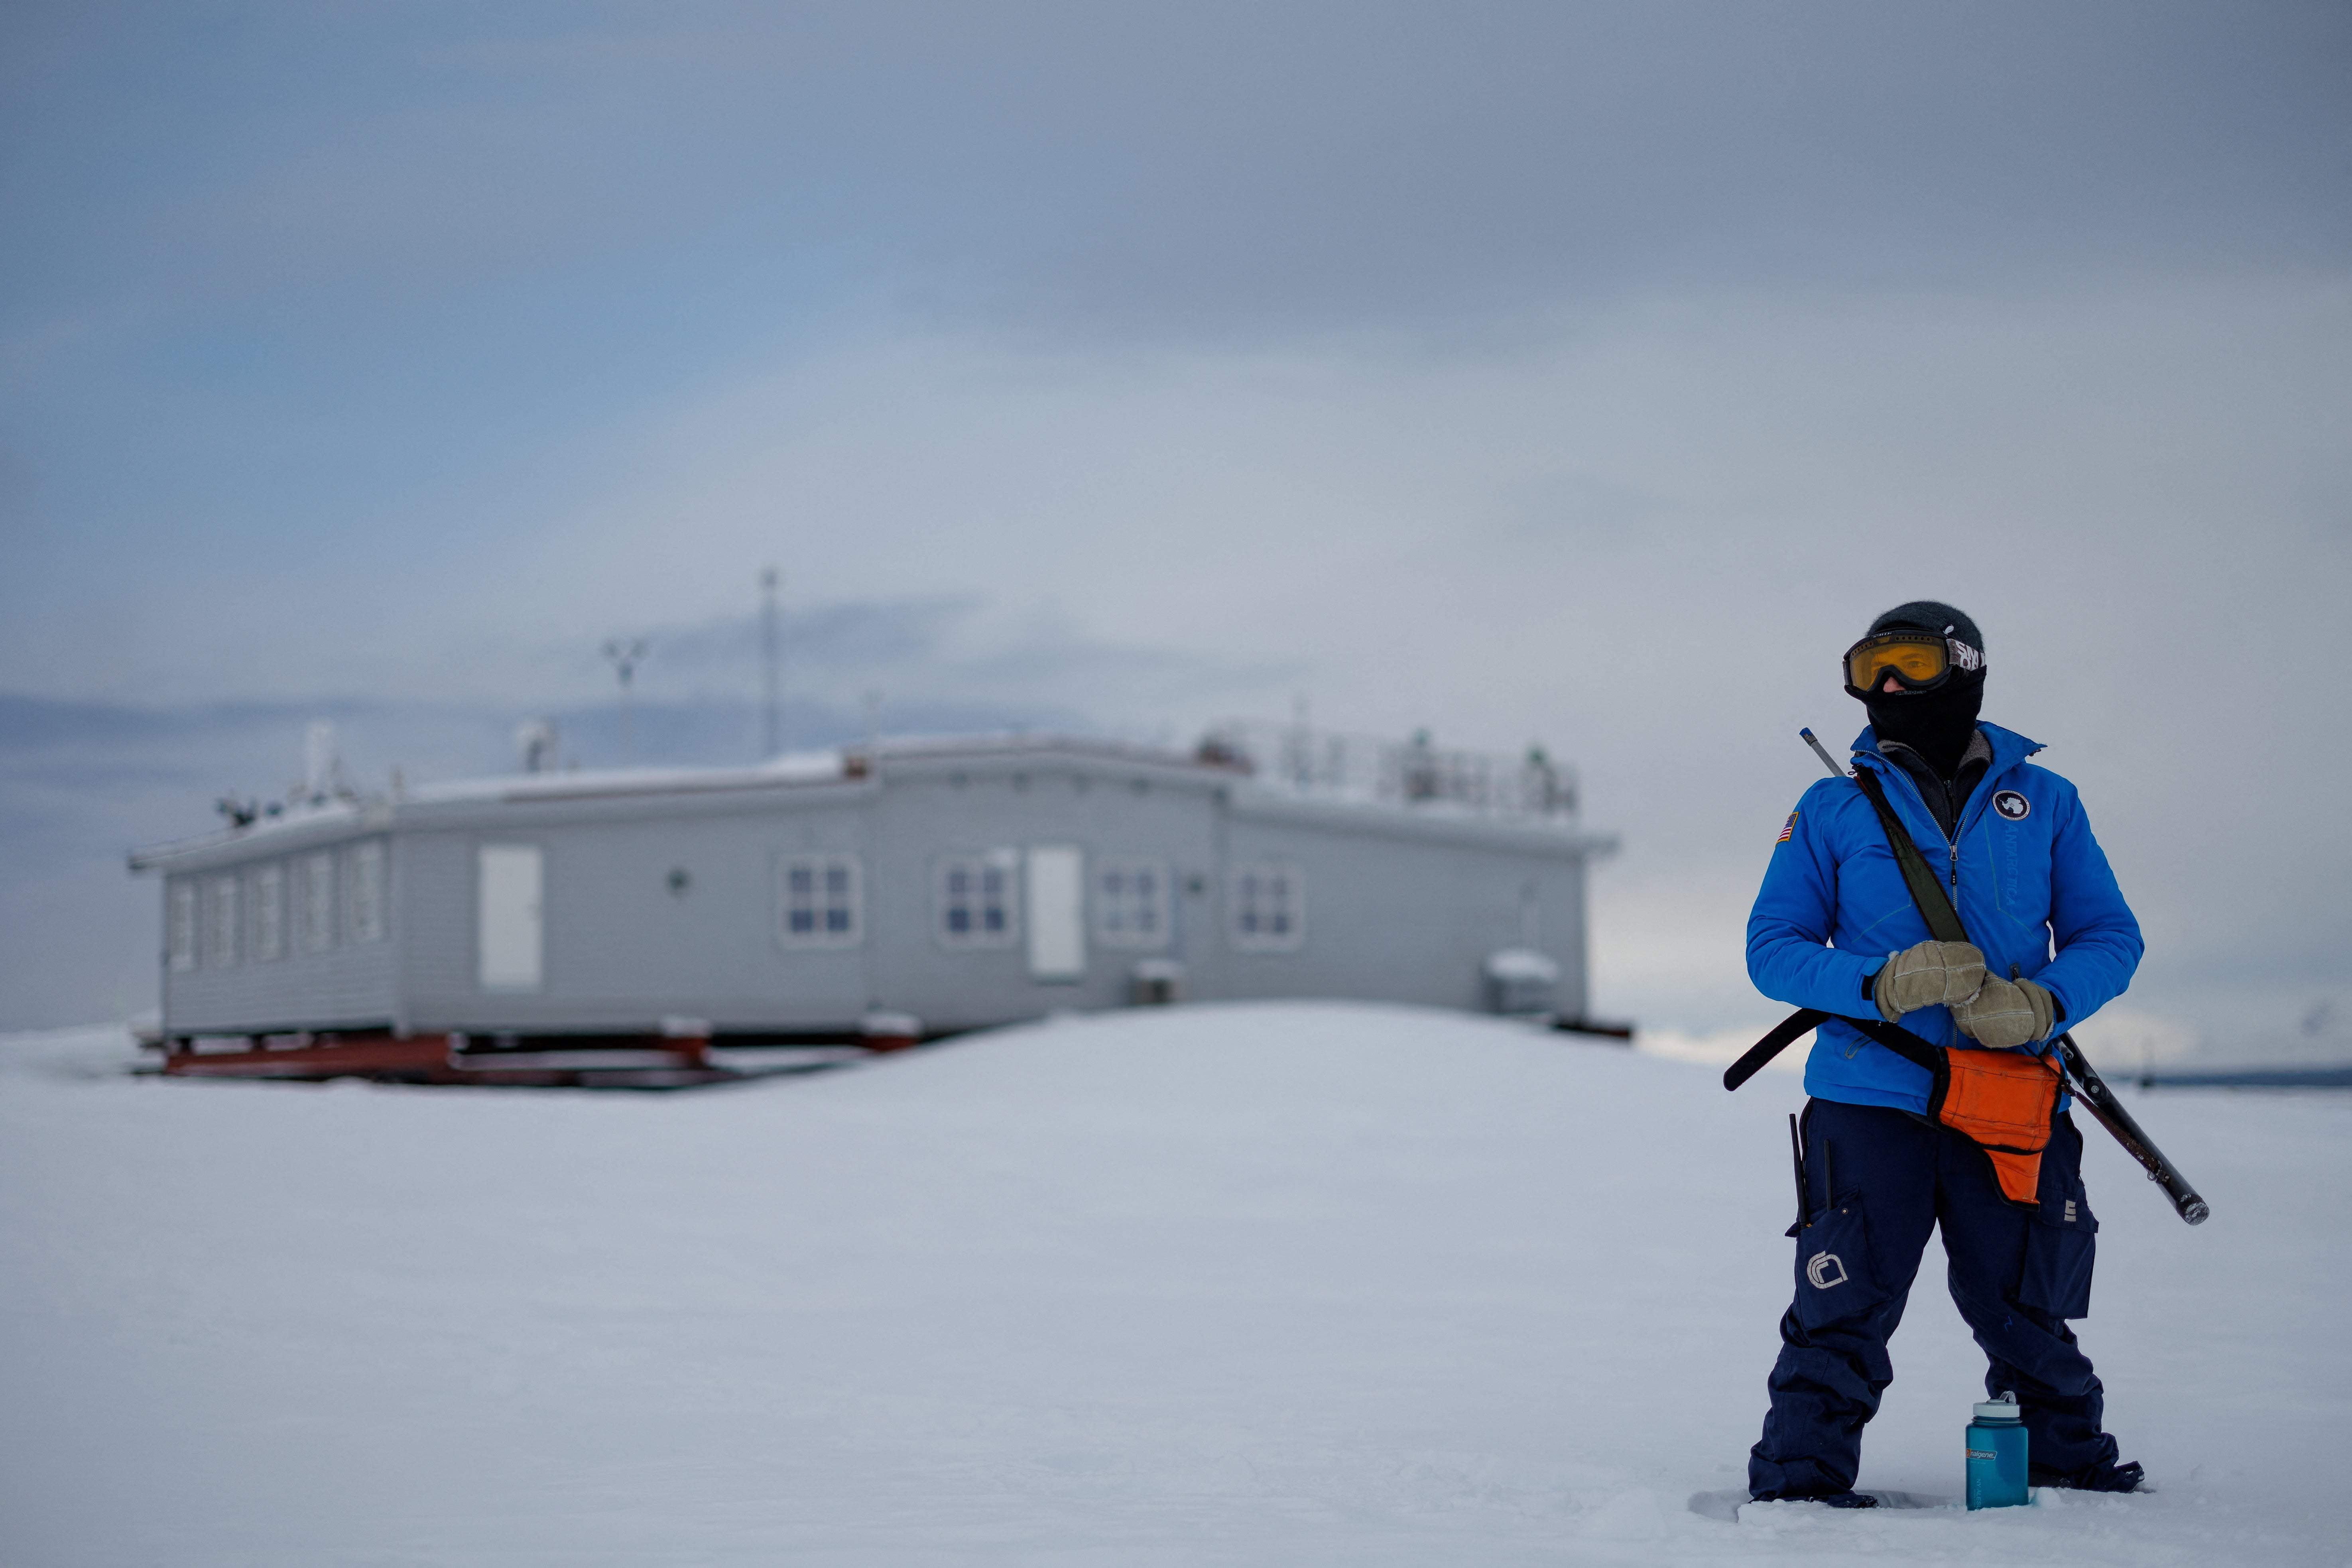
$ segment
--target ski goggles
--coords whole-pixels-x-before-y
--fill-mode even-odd
[[[1890,673],[1906,689],[1917,690],[1939,687],[1953,672],[1972,672],[1984,668],[1981,651],[1958,638],[1916,629],[1898,628],[1864,637],[1848,649],[1843,658],[1847,685],[1857,691],[1874,690]]]

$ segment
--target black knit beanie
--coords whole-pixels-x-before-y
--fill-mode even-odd
[[[1982,652],[1984,645],[1976,623],[1958,608],[1937,601],[1911,601],[1880,615],[1869,627],[1871,636],[1894,627],[1915,628],[1954,637]]]
[[[1981,664],[1973,671],[1956,671],[1943,686],[1928,692],[1853,692],[1864,701],[1876,739],[1900,742],[1919,752],[1944,779],[1953,777],[1974,733],[1981,702],[1986,671]],[[1912,601],[1884,613],[1871,624],[1870,635],[1894,628],[1916,628],[1958,639],[1982,653],[1984,644],[1975,622],[1956,607],[1936,601]]]

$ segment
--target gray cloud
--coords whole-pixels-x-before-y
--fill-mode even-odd
[[[129,839],[175,830],[222,788],[268,789],[313,710],[347,710],[353,750],[419,775],[502,763],[514,720],[551,710],[591,756],[611,743],[604,636],[645,633],[647,749],[716,761],[751,744],[752,574],[772,560],[790,573],[786,689],[806,735],[855,725],[876,687],[892,727],[1051,721],[1145,733],[1308,697],[1334,722],[1507,748],[1541,738],[1584,766],[1592,815],[1629,844],[1599,890],[1603,1002],[1693,1026],[1749,1016],[1738,932],[1764,845],[1811,766],[1789,734],[1843,722],[1819,672],[1858,619],[1924,589],[1967,603],[1996,637],[1997,717],[2042,739],[2085,793],[2151,931],[2142,998],[2245,1050],[2288,1034],[2340,984],[2352,839],[2311,800],[2347,767],[2346,698],[2281,676],[2278,630],[2341,620],[2352,492],[2341,432],[2352,395],[2352,20],[2340,5],[805,5],[12,8],[0,20],[0,194],[22,238],[0,260],[0,686],[63,710],[0,712],[0,783],[47,882],[16,899],[9,986],[74,965],[46,935]]]
[[[107,286],[297,310],[305,297],[364,343],[363,306],[411,331],[491,289],[524,314],[541,292],[558,313],[608,299],[628,336],[666,286],[742,296],[756,273],[840,300],[879,265],[892,295],[965,319],[1192,335],[1374,325],[1546,307],[1565,292],[1723,285],[1984,288],[2177,269],[2340,266],[2347,252],[2352,26],[2340,7],[2302,5],[1992,5],[1947,10],[1816,3],[1780,5],[1210,5],[1156,11],[1076,5],[696,5],[618,13],[523,7],[352,12],[238,6],[242,25],[124,30],[67,12],[17,14],[4,191],[68,225],[12,264],[19,296],[54,300]],[[73,196],[137,176],[161,198],[127,208]],[[662,309],[689,328],[698,312],[676,296]]]

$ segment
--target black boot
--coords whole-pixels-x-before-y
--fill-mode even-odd
[[[2128,1494],[2144,1489],[2144,1468],[2137,1462],[2127,1463],[2101,1465],[2082,1472],[2070,1474],[2036,1467],[2029,1467],[2029,1482],[2031,1486]]]

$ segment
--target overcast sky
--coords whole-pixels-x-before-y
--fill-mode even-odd
[[[1858,729],[1834,660],[1879,609],[1923,594],[1957,601],[1986,629],[1991,718],[2050,743],[2042,761],[2077,781],[2151,936],[2132,1026],[2212,1048],[2352,1052],[2352,699],[2336,668],[2352,571],[2352,17],[2346,5],[1362,5],[8,6],[0,28],[0,1026],[98,1016],[152,993],[154,889],[121,875],[125,844],[201,828],[215,794],[281,788],[310,712],[337,713],[356,762],[419,777],[500,766],[515,720],[556,711],[595,763],[606,636],[646,635],[647,740],[706,756],[758,685],[748,627],[762,564],[785,572],[794,724],[828,740],[878,690],[887,725],[1035,721],[1183,740],[1212,717],[1311,710],[1333,725],[1511,749],[1539,739],[1583,768],[1590,820],[1625,840],[1595,889],[1601,1008],[1664,1026],[1726,1028],[1777,1015],[1746,987],[1738,932],[1779,821],[1816,769],[1792,731]]]

